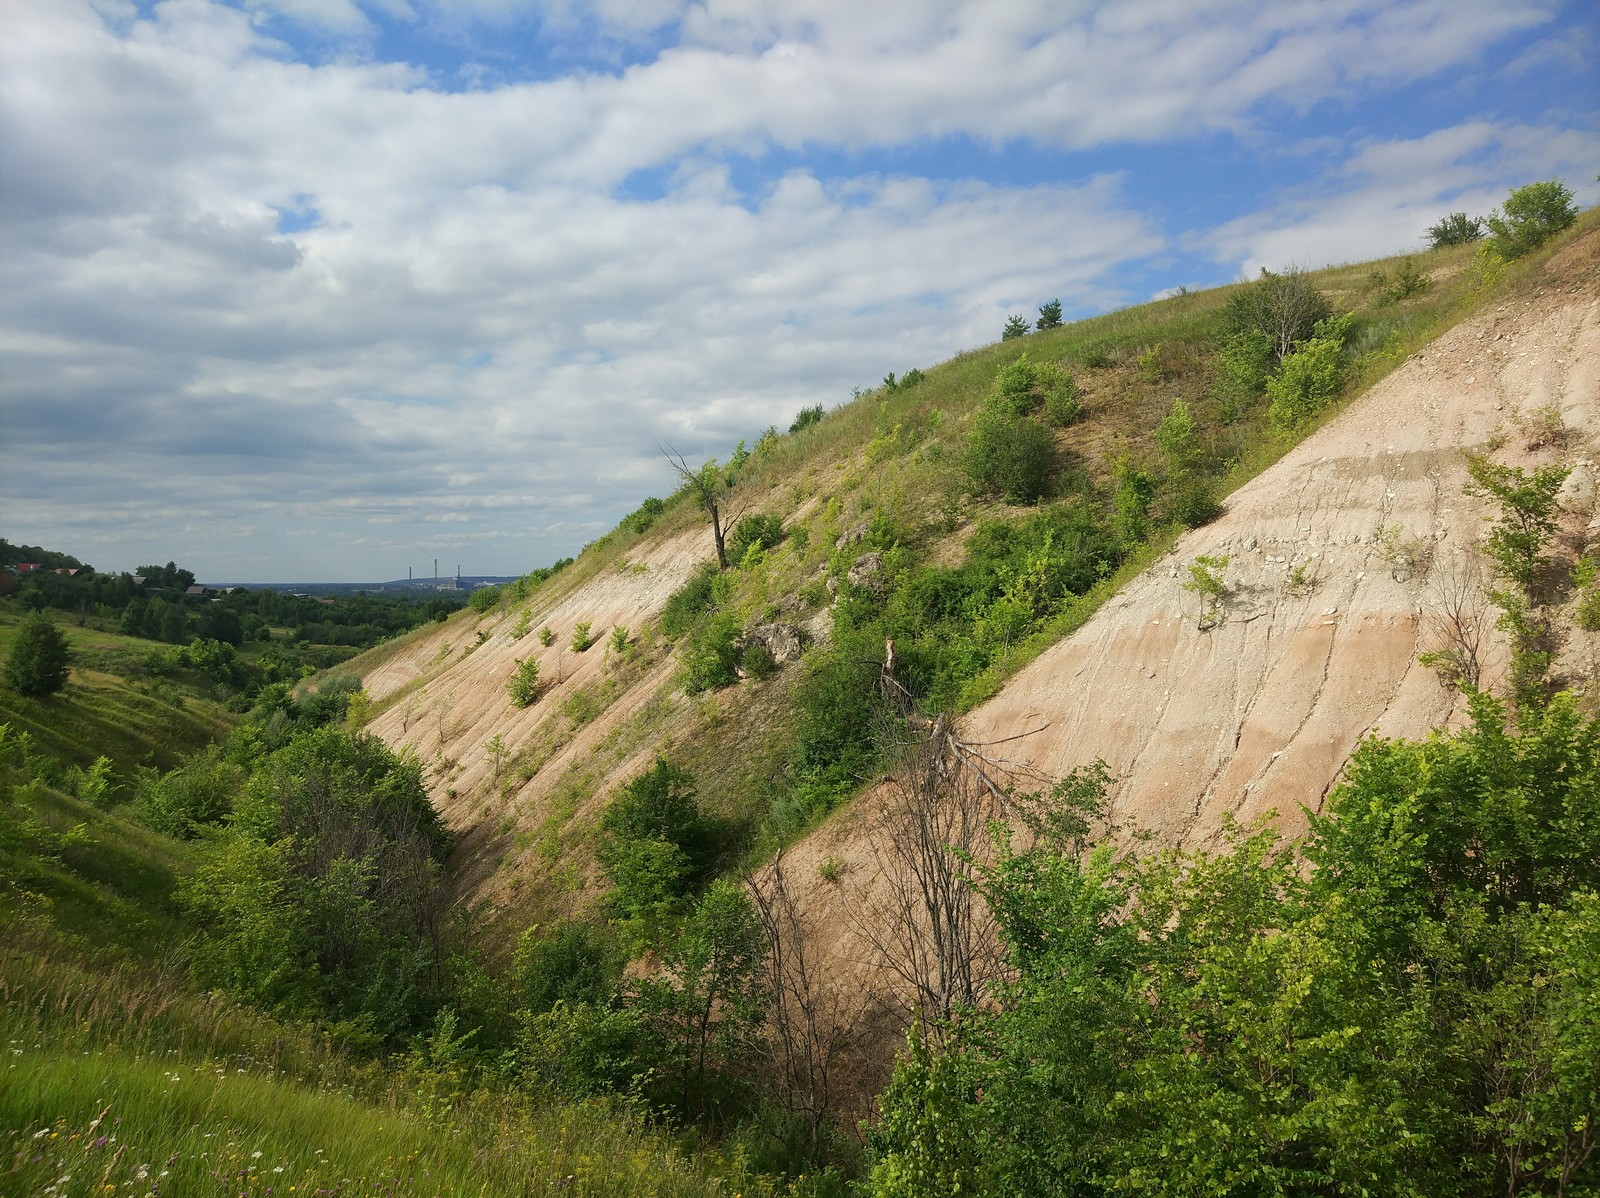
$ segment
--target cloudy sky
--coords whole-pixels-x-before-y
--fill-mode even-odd
[[[1004,319],[1058,296],[1074,317],[1292,262],[1310,266],[1421,247],[1425,227],[1449,211],[1486,212],[1516,184],[1563,176],[1585,205],[1600,200],[1600,26],[1590,0],[421,0],[0,0],[0,537],[67,551],[108,570],[175,558],[208,581],[379,580],[459,566],[468,574],[515,574],[574,551],[672,480],[655,447],[667,441],[697,460],[896,372],[996,339]]]

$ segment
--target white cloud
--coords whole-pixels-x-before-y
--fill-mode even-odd
[[[1592,179],[1592,164],[1600,159],[1600,131],[1479,121],[1442,129],[1420,138],[1366,141],[1328,175],[1261,210],[1187,237],[1189,248],[1205,250],[1221,262],[1237,262],[1242,278],[1292,263],[1312,267],[1425,248],[1425,230],[1453,210],[1479,216],[1498,206],[1510,189],[1538,179],[1563,176],[1582,203],[1593,203],[1600,195]]]
[[[881,168],[867,151],[959,137],[1056,149],[1172,139],[1193,130],[1252,129],[1279,107],[1307,107],[1436,70],[1546,16],[1543,5],[1346,0],[1322,4],[945,2],[894,6],[832,0],[604,0],[246,0],[242,10],[202,0],[165,0],[149,17],[63,0],[16,0],[0,59],[0,348],[6,356],[8,439],[27,459],[7,467],[8,519],[58,531],[62,547],[94,560],[142,545],[165,560],[173,528],[214,555],[260,528],[305,528],[283,559],[302,562],[368,523],[397,533],[367,537],[365,551],[405,544],[405,530],[442,522],[513,570],[566,551],[666,478],[653,444],[668,435],[690,454],[719,453],[809,403],[842,401],[852,387],[994,338],[1005,316],[1057,295],[1079,311],[1119,301],[1118,268],[1169,248],[1158,218],[1131,205],[1129,177],[1096,160],[1038,185],[926,178]],[[1448,194],[1469,208],[1486,184],[1542,159],[1592,153],[1593,138],[1481,121],[1404,142],[1370,139],[1313,192],[1292,193],[1217,233],[1227,259],[1370,251],[1372,229],[1401,229]],[[590,24],[637,45],[676,27],[678,42],[631,67],[448,93],[424,67],[371,60],[372,31],[391,17],[415,33],[534,17],[554,36]],[[279,40],[301,26],[353,49],[312,66]],[[834,152],[829,169],[805,164],[815,146]],[[318,570],[347,571],[349,560],[330,550]]]

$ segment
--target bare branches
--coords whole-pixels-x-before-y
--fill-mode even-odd
[[[1480,685],[1489,630],[1492,626],[1490,601],[1483,585],[1477,558],[1470,553],[1455,557],[1447,568],[1435,569],[1430,580],[1427,615],[1432,646],[1419,656],[1420,663],[1435,670],[1444,686],[1462,685],[1475,690]]]
[[[872,840],[877,872],[852,916],[856,929],[895,985],[886,1002],[902,1022],[948,1023],[977,1003],[1000,967],[1000,957],[991,913],[971,884],[971,862],[987,838],[988,825],[1003,811],[1006,790],[991,769],[996,763],[956,736],[942,716],[926,734],[903,746]]]
[[[768,982],[772,999],[768,1012],[769,1041],[780,1072],[781,1098],[791,1112],[804,1117],[814,1147],[819,1144],[837,1103],[837,1072],[865,1006],[858,987],[847,992],[837,981],[829,986],[816,950],[802,926],[801,912],[785,881],[780,850],[765,881],[747,877],[746,884],[766,938]]]

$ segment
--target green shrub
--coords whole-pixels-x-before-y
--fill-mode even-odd
[[[512,631],[512,637],[519,640],[531,630],[531,611],[525,608],[520,613]]]
[[[1571,191],[1557,179],[1529,184],[1510,193],[1500,210],[1486,218],[1490,231],[1489,247],[1505,261],[1518,258],[1539,247],[1552,236],[1570,227],[1576,220],[1578,211]]]
[[[769,648],[765,645],[758,642],[752,642],[747,645],[739,656],[739,666],[747,676],[760,680],[765,680],[771,677],[777,672],[778,666]]]
[[[1391,273],[1375,269],[1371,276],[1371,285],[1381,303],[1397,303],[1428,290],[1432,285],[1432,280],[1417,269],[1409,256]]]
[[[547,647],[554,643],[555,637],[555,633],[547,626],[542,626],[538,634],[538,638],[541,646]]]
[[[989,401],[979,410],[969,442],[967,461],[968,474],[976,492],[1003,498],[1012,503],[1034,503],[1046,495],[1055,456],[1054,441],[1048,429],[1035,420],[1017,416],[1002,406]]]
[[[666,502],[653,496],[645,499],[637,509],[622,519],[619,524],[619,528],[639,534],[646,532],[666,509]]]
[[[1155,432],[1155,442],[1167,459],[1170,473],[1181,475],[1193,467],[1201,453],[1196,426],[1187,404],[1181,399],[1176,399],[1167,415],[1162,419]]]
[[[1299,426],[1322,410],[1337,396],[1344,380],[1344,339],[1352,318],[1346,315],[1320,322],[1313,337],[1284,359],[1280,372],[1268,381],[1266,391],[1271,404],[1269,410],[1270,417],[1282,427],[1291,428]]]
[[[484,586],[474,589],[469,598],[469,605],[473,611],[482,614],[489,612],[497,606],[501,596],[501,589],[496,586]]]
[[[1270,373],[1272,358],[1271,340],[1263,331],[1251,329],[1235,333],[1224,339],[1213,359],[1211,389],[1218,402],[1223,423],[1232,423],[1238,419],[1263,395]]]
[[[1025,352],[1012,362],[1001,368],[996,377],[993,394],[996,403],[1011,414],[1018,416],[1030,415],[1037,407],[1039,402],[1039,370]]]
[[[1165,501],[1164,510],[1166,517],[1191,528],[1202,526],[1214,519],[1221,512],[1221,505],[1216,497],[1215,488],[1211,480],[1201,475],[1192,475],[1184,478],[1175,485]]]
[[[592,621],[584,621],[575,624],[570,644],[572,649],[577,652],[584,652],[595,643],[595,638],[592,633]]]
[[[216,826],[231,812],[235,796],[244,784],[245,770],[226,759],[221,749],[213,745],[192,756],[181,766],[161,776],[147,770],[142,776],[132,805],[134,813],[140,821],[168,836],[184,840],[199,835],[202,829]]]
[[[1113,527],[1118,540],[1123,547],[1129,548],[1143,541],[1149,532],[1149,509],[1156,490],[1149,475],[1123,462],[1116,471],[1116,488],[1113,495]]]
[[[1575,622],[1586,631],[1600,631],[1600,559],[1592,555],[1584,555],[1574,567],[1573,580],[1579,597],[1575,613]]]
[[[821,421],[824,415],[824,408],[820,403],[800,410],[791,425],[789,430],[791,434],[800,432],[813,426]]]
[[[539,665],[538,660],[531,658],[517,660],[515,669],[507,685],[508,694],[514,706],[520,709],[528,707],[537,699],[539,688]]]
[[[626,650],[629,639],[629,629],[625,626],[618,625],[613,627],[610,637],[609,646],[613,653],[620,654]]]
[[[730,685],[737,680],[738,654],[734,646],[740,627],[729,614],[718,612],[697,623],[686,640],[682,652],[685,691],[693,694]]]
[[[1256,333],[1265,336],[1271,353],[1279,362],[1288,357],[1297,345],[1312,337],[1317,324],[1332,316],[1332,305],[1314,286],[1304,271],[1293,267],[1278,275],[1263,269],[1260,279],[1234,293],[1227,302],[1222,321],[1229,336]]]
[[[603,813],[597,859],[615,888],[609,900],[613,909],[628,918],[656,918],[668,912],[703,878],[712,860],[711,836],[697,804],[695,783],[690,775],[659,757],[651,769],[626,785]]]
[[[1481,238],[1484,234],[1484,219],[1480,217],[1470,217],[1464,212],[1454,212],[1429,228],[1427,235],[1432,249],[1439,249],[1468,244]]]
[[[728,539],[728,551],[730,560],[736,563],[743,562],[751,548],[771,549],[781,543],[785,536],[781,518],[775,515],[758,514],[744,517],[734,527]]]
[[[39,696],[57,693],[65,687],[68,673],[69,651],[66,638],[44,615],[34,614],[24,621],[14,635],[8,652],[3,675],[5,685],[21,694]]]
[[[598,926],[571,920],[560,920],[547,932],[535,926],[522,934],[512,959],[511,982],[517,1006],[534,1014],[549,1010],[559,1002],[573,1007],[581,1003],[604,1006],[614,995],[624,961],[615,939]]]
[[[1063,370],[1058,370],[1052,382],[1045,391],[1043,410],[1046,421],[1054,427],[1065,427],[1078,419],[1082,412],[1075,380]]]
[[[1540,466],[1530,474],[1519,468],[1495,463],[1480,455],[1468,454],[1467,461],[1471,481],[1465,488],[1467,494],[1495,500],[1500,506],[1499,520],[1484,542],[1485,552],[1495,561],[1502,575],[1519,586],[1530,597],[1546,560],[1543,553],[1557,530],[1555,514],[1557,495],[1570,471],[1559,465]]]
[[[725,597],[726,581],[714,563],[707,562],[665,602],[660,620],[661,628],[664,634],[676,640],[690,630],[704,614],[712,610]]]

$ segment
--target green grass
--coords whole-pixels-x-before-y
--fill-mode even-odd
[[[66,689],[55,695],[36,699],[0,686],[0,724],[9,724],[13,734],[27,732],[40,752],[64,768],[87,768],[101,755],[112,758],[119,779],[126,781],[138,764],[170,769],[191,753],[226,733],[238,721],[214,702],[184,692],[178,682],[138,685],[101,667],[112,664],[107,658],[125,659],[163,648],[155,643],[61,623],[69,644],[71,668]],[[0,607],[0,642],[7,650],[20,617],[14,608]]]
[[[193,933],[171,902],[174,881],[187,867],[192,846],[181,845],[36,783],[23,783],[0,806],[0,1014],[0,1193],[23,1195],[417,1195],[772,1195],[773,1186],[708,1151],[689,1161],[637,1112],[622,1104],[557,1102],[497,1084],[469,1082],[463,1068],[404,1055],[384,1063],[352,1053],[317,1028],[284,1022],[218,995],[195,992],[187,983],[183,951]]]

